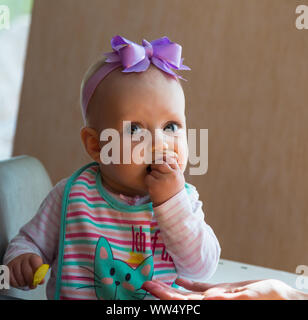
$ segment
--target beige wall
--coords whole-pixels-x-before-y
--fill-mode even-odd
[[[221,243],[223,258],[295,272],[296,265],[308,263],[308,220],[307,209],[308,169],[307,128],[308,116],[307,95],[308,73],[307,63],[308,51],[308,30],[299,31],[295,27],[295,8],[299,1],[283,0],[177,0],[115,0],[111,1],[93,0],[89,1],[77,0],[35,1],[14,151],[14,155],[27,154],[38,157],[49,171],[54,183],[71,173],[89,160],[82,148],[78,134],[82,125],[79,107],[79,87],[82,76],[89,63],[103,52],[110,51],[110,38],[117,34],[140,43],[143,38],[150,40],[166,35],[172,40],[183,45],[184,62],[192,68],[192,72],[184,72],[188,82],[183,84],[186,91],[188,128],[209,128],[209,172],[203,176],[187,176],[187,180],[196,185],[206,208],[206,220],[214,229]]]

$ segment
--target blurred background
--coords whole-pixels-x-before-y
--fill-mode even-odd
[[[0,0],[0,6],[5,6],[9,7],[10,15],[9,29],[0,29],[0,103],[0,160],[5,159],[11,156],[13,147],[13,138],[15,133],[15,129],[18,109],[19,99],[22,81],[28,36],[28,33],[31,21],[31,16],[33,0]],[[0,9],[0,20],[3,20],[4,18]]]
[[[308,1],[282,0],[158,0],[154,1],[142,0],[52,0],[27,1],[21,0],[0,0],[0,4],[8,5],[10,9],[10,29],[0,29],[0,159],[26,154],[37,158],[44,164],[54,184],[91,160],[82,149],[79,134],[82,123],[79,102],[79,90],[82,77],[89,65],[104,52],[110,51],[110,39],[117,34],[140,44],[142,39],[153,40],[166,35],[183,46],[184,63],[193,70],[182,74],[189,82],[183,82],[186,98],[188,128],[209,129],[209,170],[204,176],[190,176],[186,173],[187,181],[196,185],[204,205],[206,222],[212,226],[221,244],[223,258],[293,272],[298,265],[308,265],[308,202],[307,198],[308,182],[308,129],[307,87],[308,79],[308,30],[295,28],[296,8],[300,3],[308,5]]]

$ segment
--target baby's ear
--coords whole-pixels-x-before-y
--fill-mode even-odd
[[[88,127],[82,127],[81,130],[80,135],[81,133],[81,139],[83,143],[84,147],[86,151],[93,160],[97,162],[100,162],[100,137],[98,133],[95,129]]]

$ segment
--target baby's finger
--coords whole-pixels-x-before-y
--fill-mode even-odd
[[[172,163],[169,163],[169,166],[174,170],[179,170],[180,169],[178,163],[176,162]]]
[[[15,263],[12,268],[13,270],[14,275],[17,285],[17,287],[22,287],[26,286],[26,282],[22,274],[21,269],[21,263],[17,262],[19,263]]]
[[[10,271],[10,285],[17,288],[18,286],[19,288],[19,286],[15,278],[14,272],[13,269]]]
[[[151,167],[152,170],[156,170],[162,173],[170,173],[172,170],[170,166],[169,166],[167,162],[162,163],[164,164],[152,164]]]
[[[161,178],[163,174],[164,173],[162,173],[155,169],[152,169],[152,170],[149,174],[155,178],[157,179],[161,179]]]
[[[34,274],[39,267],[43,264],[43,261],[41,257],[35,254],[34,254],[30,256],[29,261],[30,265],[32,269],[33,273]]]
[[[164,155],[164,161],[168,164],[171,169],[175,170],[179,168],[178,163],[178,158],[172,155]]]
[[[23,259],[21,263],[21,271],[24,279],[26,283],[30,288],[32,287],[33,277],[33,271],[29,261],[29,259]]]

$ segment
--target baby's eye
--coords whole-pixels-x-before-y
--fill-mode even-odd
[[[139,125],[135,124],[131,124],[131,130],[130,134],[132,135],[140,132],[141,129]]]
[[[178,126],[177,124],[172,122],[173,123],[169,123],[165,126],[164,130],[169,132],[171,132],[169,131],[174,132],[178,130]]]

